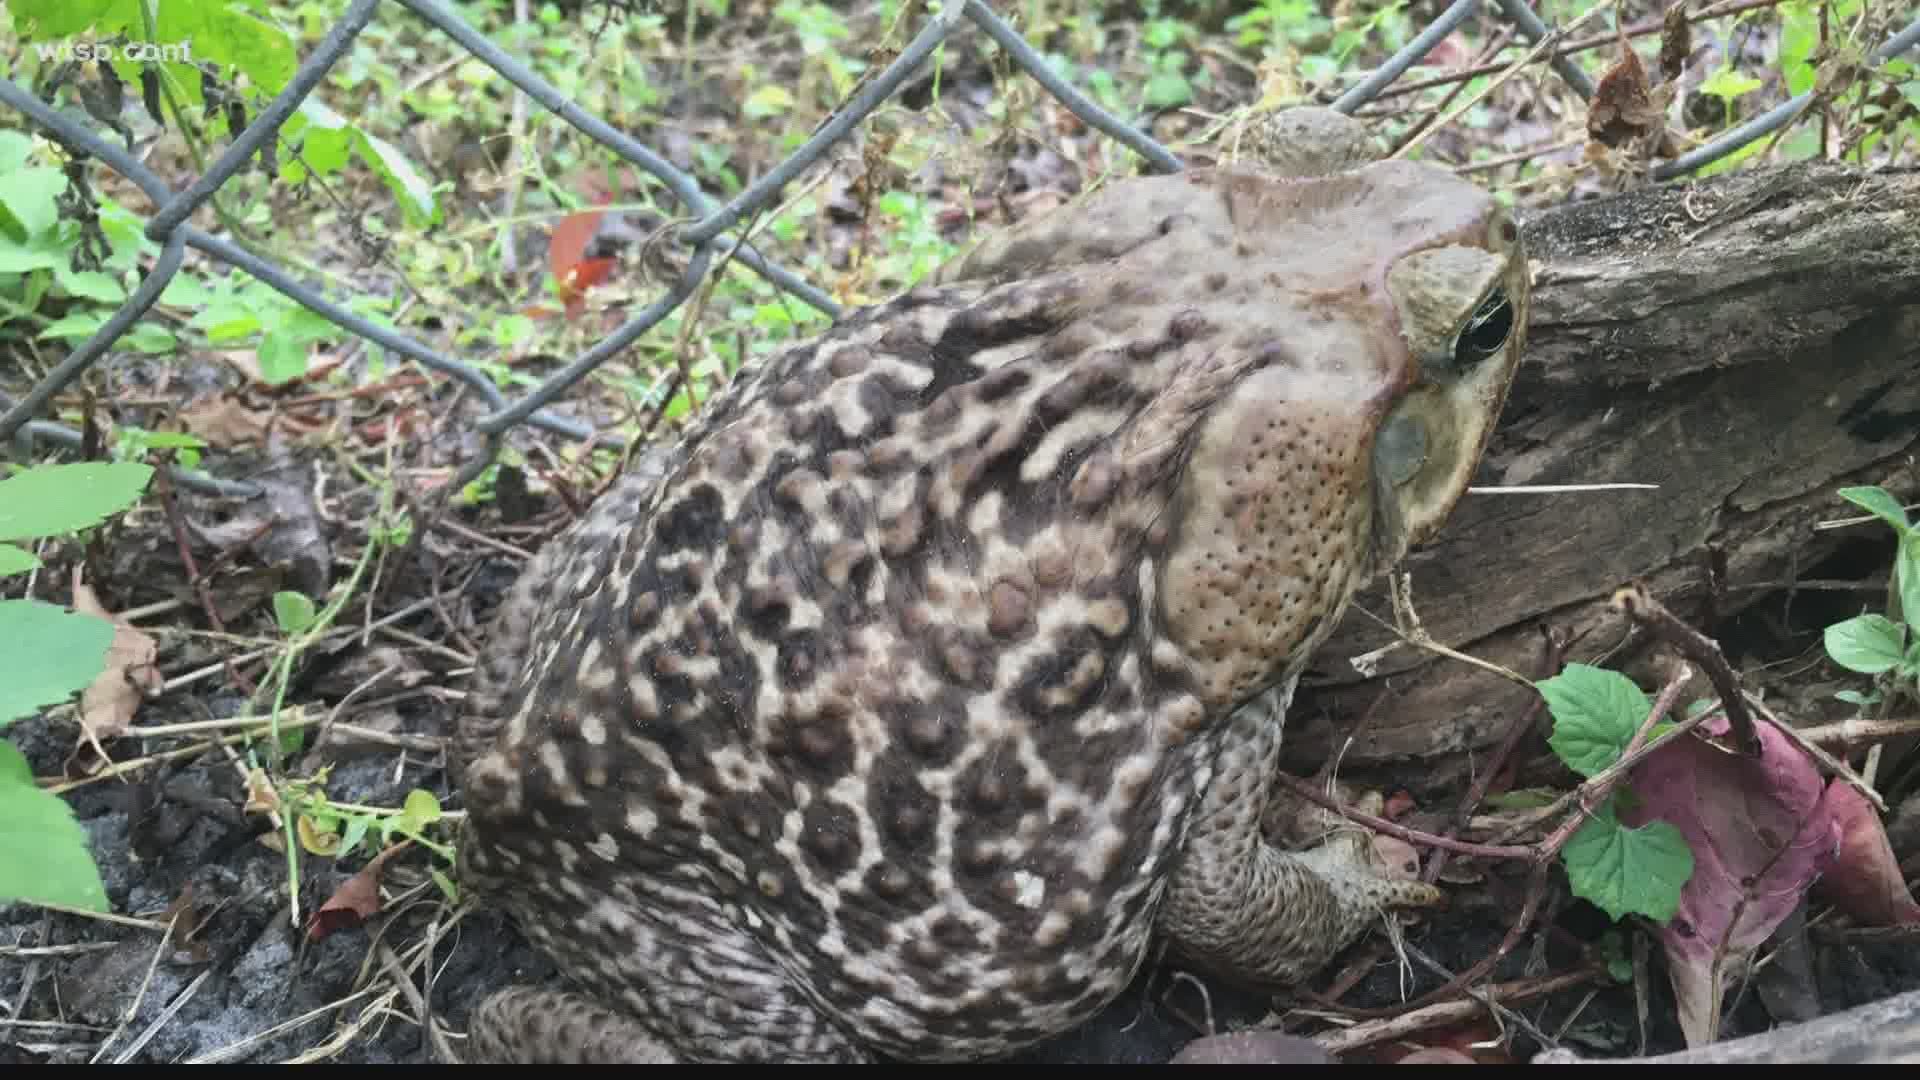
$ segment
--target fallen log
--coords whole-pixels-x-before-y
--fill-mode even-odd
[[[1533,1057],[1530,1064],[1735,1064],[1920,1064],[1920,990],[1894,996],[1813,1020],[1683,1051],[1645,1057],[1618,1059],[1587,1059],[1564,1050],[1551,1050]]]
[[[1639,483],[1657,488],[1550,494],[1469,494],[1437,540],[1409,561],[1414,609],[1436,641],[1530,677],[1541,677],[1541,631],[1551,626],[1574,641],[1568,659],[1631,669],[1646,640],[1607,604],[1612,590],[1637,579],[1680,617],[1705,631],[1779,593],[1848,543],[1878,545],[1881,580],[1892,560],[1892,532],[1878,522],[1844,530],[1819,525],[1858,512],[1833,493],[1846,484],[1881,484],[1906,501],[1920,491],[1914,458],[1920,434],[1920,172],[1809,164],[1655,187],[1533,214],[1523,224],[1537,269],[1528,354],[1476,483],[1483,486]],[[1351,663],[1396,640],[1383,583],[1374,583],[1318,655],[1288,723],[1286,767],[1311,771],[1337,752],[1342,773],[1363,780],[1371,766],[1402,784],[1417,760],[1416,792],[1459,795],[1462,778],[1533,701],[1531,692],[1487,671],[1402,644],[1364,673]],[[1881,595],[1862,591],[1840,594],[1851,610],[1880,609]]]

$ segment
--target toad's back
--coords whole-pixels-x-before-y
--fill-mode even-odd
[[[1369,437],[1382,401],[1407,380],[1393,327],[1379,317],[1386,265],[1414,244],[1484,227],[1485,207],[1457,186],[1394,188],[1392,169],[1357,189],[1345,178],[1295,184],[1212,170],[1132,182],[1061,218],[1049,247],[961,263],[949,281],[862,312],[730,386],[660,469],[624,479],[525,572],[488,650],[454,753],[471,812],[461,871],[598,1000],[642,1021],[689,1057],[991,1057],[1073,1026],[1113,997],[1140,963],[1194,810],[1217,770],[1230,708],[1297,670],[1364,568]],[[1368,218],[1379,243],[1315,262],[1299,244]],[[1257,377],[1285,408],[1225,408]],[[1209,433],[1203,421],[1222,412],[1251,418]],[[1159,595],[1177,571],[1180,596]]]

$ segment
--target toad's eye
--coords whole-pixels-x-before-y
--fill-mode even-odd
[[[1482,302],[1460,331],[1455,340],[1453,353],[1456,363],[1463,369],[1469,368],[1496,354],[1507,344],[1514,326],[1513,306],[1504,289],[1496,287]]]

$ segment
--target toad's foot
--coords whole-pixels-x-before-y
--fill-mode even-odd
[[[864,1057],[833,1032],[803,1032],[790,1026],[753,1024],[750,1017],[735,1017],[731,1002],[715,998],[706,1012],[708,1031],[700,1038],[610,1007],[582,993],[518,985],[491,995],[476,1008],[469,1025],[469,1044],[463,1056],[466,1063],[569,1064],[663,1064],[695,1061],[758,1060],[858,1062]],[[689,1053],[678,1052],[669,1042],[673,1030]],[[682,1029],[690,1026],[683,1016],[674,1018]],[[737,1021],[739,1026],[728,1033],[726,1026]]]
[[[1394,876],[1376,865],[1368,832],[1354,827],[1343,828],[1319,847],[1290,853],[1269,845],[1259,829],[1280,748],[1281,717],[1292,694],[1290,685],[1244,707],[1235,715],[1205,801],[1200,808],[1160,917],[1160,926],[1177,951],[1224,978],[1261,986],[1290,986],[1306,980],[1389,911],[1435,906],[1444,898],[1435,886]]]

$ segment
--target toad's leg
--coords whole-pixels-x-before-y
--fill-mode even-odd
[[[1362,933],[1385,910],[1437,904],[1440,892],[1426,883],[1383,877],[1369,862],[1365,833],[1347,832],[1319,848],[1299,853],[1283,852],[1266,842],[1260,830],[1281,746],[1282,719],[1292,697],[1292,680],[1235,712],[1212,781],[1201,802],[1159,918],[1160,928],[1179,952],[1223,977],[1263,986],[1291,986],[1308,978]]]
[[[612,903],[612,893],[583,904],[556,891],[522,892],[508,885],[510,911],[532,902],[547,914],[540,920],[519,920],[530,941],[567,973],[577,992],[517,985],[482,1000],[470,1018],[465,1063],[561,1064],[704,1062],[862,1062],[866,1055],[806,999],[758,942],[734,925],[715,902],[662,882],[658,887],[641,886],[647,902],[629,907]]]
[[[587,1064],[600,1063],[667,1064],[680,1060],[643,1025],[578,993],[518,985],[491,995],[478,1006],[469,1023],[469,1043],[464,1056],[468,1064]]]

